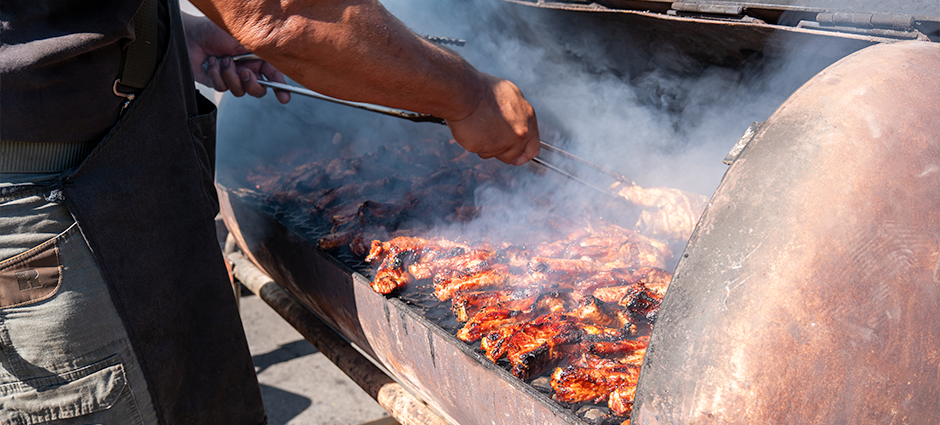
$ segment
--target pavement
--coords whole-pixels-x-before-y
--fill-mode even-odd
[[[262,300],[255,295],[243,295],[240,300],[240,312],[258,377],[270,425],[393,425],[398,423],[364,391],[307,341]]]

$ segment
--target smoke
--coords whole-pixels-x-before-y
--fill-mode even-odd
[[[466,39],[466,46],[452,48],[480,70],[514,81],[535,108],[544,140],[628,176],[644,187],[670,187],[709,196],[717,187],[727,167],[720,161],[752,122],[765,120],[791,93],[820,70],[862,45],[834,42],[823,37],[801,37],[781,32],[770,37],[764,46],[754,46],[733,65],[706,63],[667,37],[649,39],[628,28],[605,24],[599,15],[562,18],[534,7],[511,5],[495,0],[384,0],[383,5],[418,34]],[[257,157],[272,158],[296,148],[299,142],[323,157],[369,153],[378,144],[428,138],[428,134],[447,134],[444,126],[417,124],[295,95],[289,105],[280,105],[270,96],[264,99],[234,98],[227,94],[220,105],[220,162],[248,167]],[[601,195],[570,182],[522,172],[515,188],[528,194],[483,187],[476,192],[476,205],[485,207],[472,225],[441,226],[434,233],[476,239],[488,234],[521,235],[553,213],[573,218],[597,203]],[[635,218],[629,211],[616,218],[629,228]],[[553,202],[540,202],[548,196]]]
[[[628,176],[644,187],[673,187],[709,196],[715,190],[727,166],[720,161],[752,122],[765,120],[787,96],[818,71],[851,50],[827,41],[810,44],[805,40],[779,36],[773,39],[773,58],[754,53],[743,66],[735,68],[700,63],[674,44],[658,40],[655,46],[644,45],[629,32],[610,32],[606,28],[574,27],[528,7],[506,7],[503,2],[488,0],[385,0],[384,5],[417,33],[468,39],[467,46],[454,49],[479,69],[515,82],[537,110],[544,139]]]

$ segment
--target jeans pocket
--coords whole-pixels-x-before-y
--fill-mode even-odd
[[[99,362],[64,373],[0,386],[0,423],[14,425],[29,425],[42,423],[65,424],[111,423],[134,424],[140,421],[133,395],[128,386],[123,365],[116,355]]]
[[[61,267],[59,257],[58,241],[66,232],[18,255],[0,262],[0,310],[7,308],[23,306],[46,300],[53,296],[59,289],[61,285]]]

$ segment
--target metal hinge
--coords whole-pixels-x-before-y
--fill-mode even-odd
[[[801,20],[796,27],[818,30],[859,34],[900,39],[926,39],[925,35],[915,29],[916,20],[914,16],[880,13],[830,12],[821,12],[816,15],[816,21]]]
[[[696,2],[675,2],[671,4],[671,9],[666,12],[667,15],[717,20],[727,20],[739,22],[760,23],[764,23],[762,20],[746,15],[746,11],[744,6],[739,4],[696,3]]]
[[[728,153],[722,161],[725,165],[731,165],[737,158],[746,146],[754,137],[761,126],[762,122],[753,122]]]

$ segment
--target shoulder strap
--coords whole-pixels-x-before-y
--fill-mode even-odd
[[[123,69],[120,81],[120,85],[141,89],[145,87],[153,75],[156,63],[158,43],[158,15],[157,0],[144,0],[142,4],[134,16],[133,20],[135,39],[127,48],[124,58]]]

